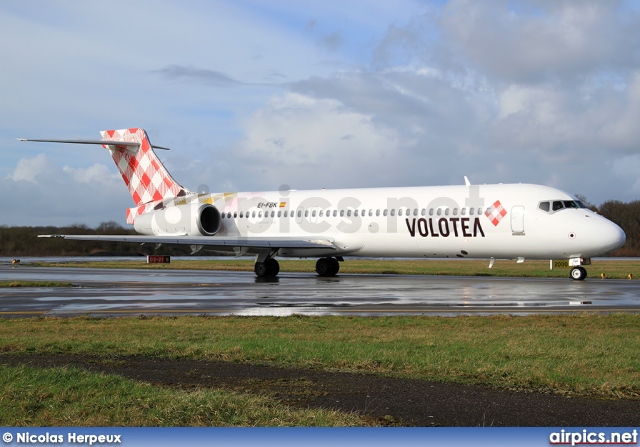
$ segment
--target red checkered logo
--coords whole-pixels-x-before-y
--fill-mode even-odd
[[[486,210],[484,214],[487,216],[494,226],[498,225],[504,216],[506,216],[507,212],[502,205],[499,200]]]

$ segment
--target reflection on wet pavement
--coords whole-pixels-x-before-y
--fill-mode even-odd
[[[257,279],[252,272],[174,270],[170,271],[67,268],[47,268],[0,265],[0,281],[15,280],[42,280],[71,282],[75,288],[0,288],[0,316],[29,315],[80,315],[173,314],[270,315],[281,316],[295,314],[318,315],[339,314],[362,315],[400,315],[518,314],[595,311],[640,312],[640,281],[588,279],[580,282],[563,279],[376,275],[343,275],[333,278],[321,278],[312,273],[281,273],[278,278],[265,281]]]

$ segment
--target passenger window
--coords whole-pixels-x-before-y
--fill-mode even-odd
[[[316,217],[316,211],[314,211],[316,210],[312,211],[312,217]]]
[[[243,212],[241,211],[239,215],[240,218],[243,218]]]
[[[307,210],[305,210],[304,216],[307,217],[309,217],[309,211]]]
[[[477,213],[478,215],[482,215],[483,211],[482,212],[482,208],[478,208],[478,212]]]
[[[355,210],[354,213],[354,217],[358,217],[358,210]]]
[[[256,217],[256,213],[254,210],[252,213],[252,218],[255,218]]]
[[[450,212],[449,208],[446,208],[445,211],[445,215],[448,216],[449,214],[449,210]]]
[[[442,213],[442,209],[440,208],[438,208],[436,214],[437,212],[437,214],[439,217]]]
[[[462,216],[466,215],[466,208],[462,208],[461,210],[461,214]]]
[[[475,208],[474,210],[474,208],[470,208],[469,213],[470,216],[474,215]]]
[[[403,213],[402,209],[399,209],[398,212],[398,216],[402,216],[403,214]]]
[[[374,210],[370,209],[368,215],[369,213],[369,217],[372,217],[373,215],[373,211]]]
[[[424,216],[426,215],[426,209],[422,209],[421,211],[421,215]]]
[[[298,217],[302,217],[302,211],[300,210],[298,210],[297,215]]]
[[[539,209],[545,212],[549,212],[550,210],[550,203],[548,202],[540,202],[539,207]]]
[[[380,216],[380,209],[377,209],[376,212],[376,216]]]
[[[433,216],[434,212],[434,209],[430,209],[429,211],[429,215],[432,216]]]
[[[337,210],[334,210],[333,213],[333,217],[337,217]]]
[[[344,210],[340,210],[340,217],[344,217]]]
[[[453,214],[455,217],[458,213],[458,210],[459,209],[455,208],[453,210]]]
[[[384,216],[386,217],[388,213],[388,210],[386,209],[384,210],[383,211],[383,216]]]

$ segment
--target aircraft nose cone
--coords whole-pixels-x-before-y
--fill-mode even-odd
[[[613,251],[621,247],[625,244],[626,240],[626,235],[624,231],[618,225],[614,223],[609,221],[609,225],[607,227],[606,234],[603,235],[606,240],[606,248],[607,252]]]

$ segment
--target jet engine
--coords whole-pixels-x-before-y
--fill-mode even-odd
[[[197,203],[172,206],[142,214],[135,219],[134,226],[135,230],[140,234],[151,235],[177,235],[200,236],[211,236],[217,233],[221,226],[221,216],[216,207],[210,204],[205,204]]]

